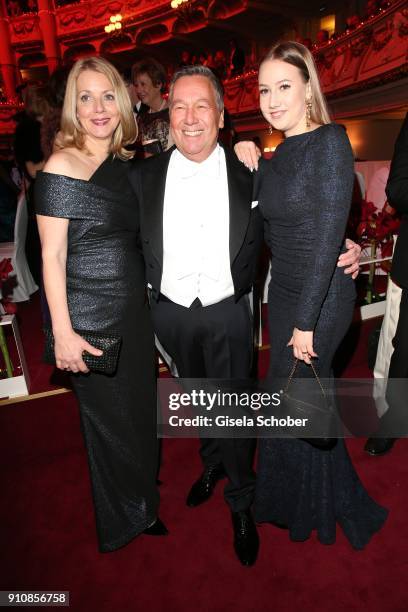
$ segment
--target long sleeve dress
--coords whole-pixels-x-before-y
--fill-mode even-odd
[[[320,378],[329,379],[332,375],[333,357],[351,322],[355,300],[355,288],[352,278],[336,265],[343,244],[353,185],[353,157],[348,139],[342,127],[329,123],[307,133],[289,137],[278,147],[272,159],[261,163],[258,179],[259,205],[265,220],[265,237],[272,254],[272,269],[268,300],[268,311],[271,342],[269,380],[287,380],[294,360],[292,347],[287,346],[295,327],[304,331],[314,331],[315,366]],[[386,519],[387,511],[372,500],[362,485],[353,467],[343,440],[339,440],[332,450],[320,450],[299,439],[261,439],[259,445],[255,513],[257,522],[272,522],[288,526],[291,540],[306,540],[315,528],[320,542],[331,543],[335,541],[336,523],[340,524],[353,547],[362,549]],[[300,362],[295,376],[308,378],[313,376],[310,366]]]
[[[79,401],[82,430],[88,455],[99,547],[102,552],[112,551],[126,544],[156,520],[159,499],[156,483],[158,452],[156,428],[156,381],[153,331],[145,295],[144,265],[139,238],[139,216],[137,199],[127,181],[128,164],[110,156],[96,171],[88,182],[45,172],[39,173],[36,185],[36,212],[42,215],[69,219],[66,278],[68,306],[73,327],[79,330],[118,333],[123,337],[117,371],[113,376],[95,372],[72,375],[72,382]]]

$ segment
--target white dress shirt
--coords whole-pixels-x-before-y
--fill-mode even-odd
[[[176,149],[171,155],[166,180],[163,217],[163,265],[161,285],[161,292],[171,300],[188,308],[197,297],[204,306],[214,304],[234,294],[234,289],[230,266],[229,241],[229,198],[225,154],[222,148],[218,145],[211,155],[201,163],[190,161]]]

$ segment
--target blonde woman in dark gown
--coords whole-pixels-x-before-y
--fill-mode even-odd
[[[115,68],[102,58],[87,58],[77,62],[69,75],[62,113],[61,131],[58,142],[59,150],[51,155],[36,183],[36,204],[42,247],[44,283],[51,316],[57,366],[71,373],[73,385],[79,401],[82,429],[88,456],[100,551],[112,551],[126,544],[141,532],[160,536],[167,531],[158,518],[159,495],[156,484],[158,453],[156,431],[155,364],[153,334],[145,293],[144,265],[140,247],[138,202],[127,181],[129,152],[123,147],[136,138],[136,128],[127,91]],[[123,342],[115,375],[89,372],[82,358],[83,350],[97,356],[102,353],[90,345],[75,330],[120,333]]]

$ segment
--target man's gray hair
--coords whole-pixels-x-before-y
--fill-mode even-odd
[[[202,76],[208,79],[212,85],[218,110],[222,112],[224,108],[224,90],[220,81],[210,69],[202,65],[192,65],[190,66],[186,66],[175,72],[171,80],[169,88],[169,105],[172,106],[173,92],[175,83],[181,78],[187,76]]]

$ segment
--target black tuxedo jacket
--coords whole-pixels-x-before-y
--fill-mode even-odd
[[[252,175],[238,160],[233,152],[225,149],[228,183],[230,220],[230,230],[229,243],[231,270],[236,301],[245,293],[249,291],[255,280],[258,258],[263,239],[263,222],[258,206],[252,208],[253,184]],[[142,161],[133,163],[129,175],[130,182],[139,199],[141,215],[141,235],[146,268],[146,281],[152,285],[152,297],[158,301],[160,290],[163,265],[163,211],[166,179],[168,166],[174,147],[168,151]],[[189,231],[180,222],[180,232]],[[207,246],[211,250],[211,243]]]
[[[408,113],[396,142],[393,159],[391,164],[390,173],[386,188],[386,192],[390,205],[394,207],[400,213],[402,213],[402,220],[395,248],[392,265],[391,274],[392,279],[401,287],[408,288]]]

